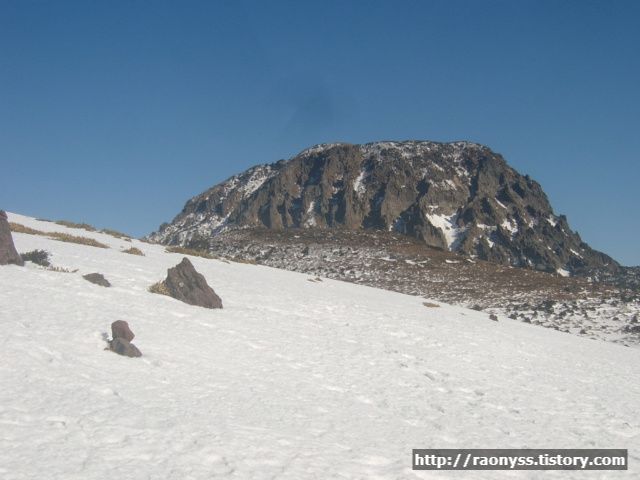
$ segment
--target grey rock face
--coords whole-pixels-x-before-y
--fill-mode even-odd
[[[24,261],[18,253],[15,247],[11,233],[7,215],[5,211],[0,210],[0,265],[14,264],[20,266],[24,266]]]
[[[207,283],[203,275],[197,272],[188,258],[184,257],[181,263],[176,266],[169,269],[167,277],[164,283],[172,297],[191,305],[200,306],[206,308],[222,308],[222,302],[219,296],[215,292]]]
[[[369,229],[391,231],[417,238],[432,246],[500,264],[545,271],[578,274],[604,268],[616,269],[620,267],[613,259],[592,249],[570,230],[566,217],[556,216],[540,185],[507,165],[502,156],[483,146],[467,142],[443,143],[410,141],[406,142],[382,142],[363,145],[329,144],[311,148],[291,159],[270,165],[259,165],[212,188],[187,202],[183,210],[173,221],[148,237],[166,244],[178,244],[207,249],[211,238],[222,231],[237,227]]]

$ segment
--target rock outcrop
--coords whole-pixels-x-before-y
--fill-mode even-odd
[[[311,148],[289,160],[255,167],[216,186],[188,201],[182,211],[171,224],[165,224],[149,238],[167,244],[180,244],[202,249],[208,249],[212,237],[225,230],[244,227],[279,228],[330,228],[387,230],[420,239],[428,245],[500,264],[569,275],[589,272],[595,269],[619,269],[619,264],[606,255],[591,249],[569,226],[565,216],[555,214],[541,186],[527,175],[522,175],[508,165],[502,156],[483,146],[467,142],[447,143],[410,141],[406,142],[382,142],[363,145],[327,144]]]
[[[4,210],[0,210],[0,265],[4,265],[13,264],[23,266],[24,262],[22,258],[18,253],[15,247],[12,236],[7,214]]]
[[[181,263],[169,269],[167,276],[163,283],[168,291],[170,296],[183,302],[188,304],[212,309],[223,308],[221,299],[208,284],[204,276],[195,270],[194,266],[187,257],[184,257]]]

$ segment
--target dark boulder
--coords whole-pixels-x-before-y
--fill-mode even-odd
[[[120,355],[131,357],[138,357],[142,356],[142,355],[138,348],[134,345],[124,338],[117,337],[113,339],[111,343],[111,350]]]
[[[0,265],[14,264],[20,266],[24,266],[24,261],[17,251],[14,244],[8,219],[6,212],[0,209]]]
[[[88,281],[97,285],[105,287],[110,287],[111,285],[109,281],[105,278],[103,274],[97,273],[93,273],[85,275],[84,274],[83,278]]]
[[[206,308],[222,308],[222,301],[212,288],[208,285],[204,276],[196,271],[189,259],[185,257],[179,265],[169,269],[167,277],[163,283],[172,297],[191,305],[200,306]]]

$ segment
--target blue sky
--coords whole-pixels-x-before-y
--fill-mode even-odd
[[[42,218],[72,220],[143,237],[176,215],[188,199],[250,166],[292,157],[311,145],[328,142],[364,143],[383,140],[473,141],[502,154],[511,166],[539,181],[558,214],[566,214],[570,225],[591,246],[609,254],[625,265],[640,265],[640,195],[637,189],[640,167],[640,1],[482,1],[375,1],[188,1],[90,1],[0,0],[0,209]]]

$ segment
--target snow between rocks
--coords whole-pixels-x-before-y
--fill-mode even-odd
[[[13,234],[18,251],[49,250],[53,265],[79,271],[65,274],[34,267],[0,267],[0,314],[4,331],[0,354],[0,477],[4,479],[187,479],[235,478],[250,479],[386,479],[461,478],[461,472],[414,472],[410,469],[412,448],[628,448],[630,469],[626,477],[639,476],[640,420],[637,411],[640,389],[640,350],[581,338],[516,322],[491,322],[485,314],[456,307],[426,308],[420,298],[329,280],[307,282],[309,276],[265,267],[191,257],[193,263],[226,302],[223,311],[196,308],[146,290],[182,258],[164,251],[164,247],[133,241],[145,257],[121,253],[133,244],[101,234],[74,230],[9,213],[9,220],[39,229],[52,228],[98,239],[112,248],[106,249],[63,243],[38,236]],[[112,320],[128,320],[144,357],[132,360],[103,351]],[[476,471],[463,476],[478,479],[523,478],[586,479],[584,472],[516,472]],[[100,272],[114,285],[106,290],[82,280],[83,273]],[[587,478],[617,478],[621,473],[592,472]]]

